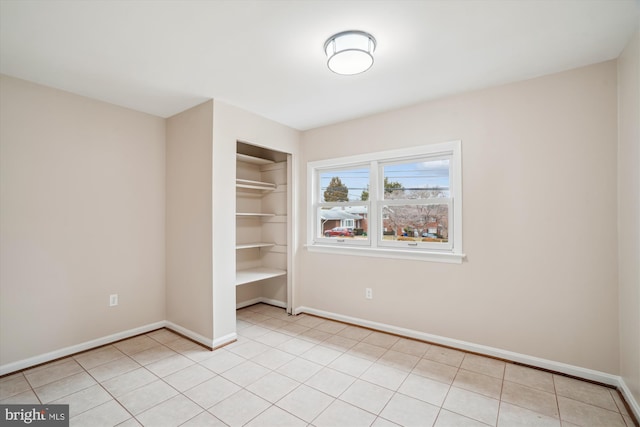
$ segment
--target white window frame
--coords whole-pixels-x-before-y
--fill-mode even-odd
[[[322,202],[320,194],[320,174],[323,172],[338,172],[356,169],[365,169],[370,168],[369,162],[362,162],[357,163],[340,164],[336,166],[322,167],[314,168],[312,180],[316,189],[314,192],[314,202],[313,207],[314,213],[313,220],[316,227],[311,229],[315,232],[321,227],[321,219],[319,214],[320,208],[346,207],[351,206],[366,206],[369,217],[372,209],[370,201],[327,202]],[[370,246],[370,236],[367,232],[367,239],[328,238],[321,234],[312,237],[315,243],[328,246],[337,245]],[[371,175],[369,179],[371,182]]]
[[[450,141],[421,146],[311,162],[307,166],[308,199],[307,204],[307,243],[305,247],[311,252],[320,252],[345,255],[353,255],[457,263],[461,263],[465,257],[462,248],[462,174],[461,141]],[[444,157],[449,159],[449,197],[417,200],[384,200],[384,189],[380,188],[383,181],[382,173],[384,165],[411,160],[438,160]],[[447,204],[449,217],[448,223],[449,231],[448,243],[382,241],[382,210],[384,205],[429,204]],[[369,201],[337,202],[327,203],[321,201],[319,177],[322,172],[362,167],[368,165],[370,172]],[[368,221],[367,239],[329,239],[317,235],[317,229],[320,225],[319,208],[327,205],[344,206],[367,205]]]

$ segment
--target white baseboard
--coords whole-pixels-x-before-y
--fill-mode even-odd
[[[427,333],[395,326],[325,311],[303,306],[294,309],[295,314],[307,313],[321,317],[356,325],[376,330],[454,348],[485,355],[565,374],[617,387],[622,393],[627,402],[634,412],[637,419],[640,419],[640,407],[621,377],[603,372],[514,352]]]
[[[286,309],[287,305],[286,302],[281,301],[262,297],[258,297],[253,299],[241,302],[236,304],[236,309],[240,309],[246,307],[260,303],[264,303],[278,307]]]
[[[618,389],[622,394],[627,403],[635,416],[636,420],[640,421],[640,404],[635,398],[625,382],[624,379],[620,378]]]
[[[174,323],[169,321],[165,321],[165,327],[178,333],[209,348],[213,348],[214,340],[211,339],[190,330]]]
[[[154,323],[135,328],[82,343],[32,357],[2,365],[0,365],[0,375],[4,375],[13,372],[21,370],[64,357],[108,344],[165,327],[166,322],[164,321]]]
[[[237,336],[235,332],[213,340],[181,326],[169,321],[161,321],[155,323],[128,330],[57,350],[29,358],[6,364],[0,366],[0,376],[32,367],[41,364],[115,342],[162,328],[167,328],[207,347],[213,349],[219,348],[236,340]]]
[[[211,348],[215,350],[216,349],[224,346],[233,342],[237,340],[237,334],[234,332],[213,340]]]

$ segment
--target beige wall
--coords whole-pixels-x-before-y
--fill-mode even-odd
[[[166,276],[167,320],[211,340],[213,339],[213,311],[212,273],[213,269],[212,246],[212,152],[213,130],[213,101],[209,101],[167,119],[166,182],[166,249],[167,253]]]
[[[163,320],[165,316],[164,228],[165,180],[165,124],[163,119],[1,75],[0,89],[0,365],[6,364]],[[119,293],[119,306],[108,307],[109,294]]]
[[[462,139],[463,189],[463,249],[468,258],[462,265],[366,258],[301,251],[299,270],[303,272],[298,305],[396,326],[615,374],[619,372],[616,209],[616,141],[617,137],[616,62],[612,61],[579,69],[448,98],[303,133],[303,166],[308,161]],[[364,300],[364,287],[373,287],[374,300]],[[298,175],[302,188],[306,188],[305,170]],[[306,205],[301,201],[302,218],[306,218]],[[299,228],[302,237],[306,234],[306,223]]]
[[[635,398],[636,402],[640,402],[640,122],[640,32],[636,32],[618,60],[619,131],[618,154],[618,229],[619,243],[620,353],[620,374]]]

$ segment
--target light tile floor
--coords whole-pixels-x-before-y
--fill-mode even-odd
[[[71,426],[244,426],[375,426],[565,426],[630,427],[635,426],[617,391],[589,383],[497,360],[394,336],[307,315],[289,316],[280,308],[259,304],[237,311],[238,342],[211,352],[178,335],[163,329],[89,351],[0,379],[0,403],[70,403]]]

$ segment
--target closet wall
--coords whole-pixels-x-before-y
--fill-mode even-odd
[[[290,165],[297,152],[300,136],[299,132],[264,118],[218,101],[212,100],[167,119],[167,318],[172,328],[211,347],[217,347],[236,340],[235,319],[237,301],[245,302],[259,298],[288,302],[286,281],[292,276],[290,254],[282,255],[277,251],[294,246],[282,239],[291,239],[292,233],[281,234],[283,229],[294,225],[281,221],[282,202],[292,190],[291,181],[282,186],[284,177],[291,175]],[[276,189],[269,194],[246,200],[248,204],[243,210],[259,212],[263,210],[277,214],[272,218],[259,221],[236,235],[236,174],[237,168],[245,179],[276,183]],[[288,274],[250,284],[236,286],[236,255],[247,250],[239,258],[242,267],[253,268],[264,265],[287,270]],[[274,163],[267,166],[244,164],[236,161],[239,141],[249,141],[256,146],[243,153],[260,157],[269,154]],[[270,241],[275,245],[269,248],[236,249],[236,238],[241,243]],[[286,221],[291,221],[292,215],[287,215]],[[280,157],[273,157],[277,151]]]

